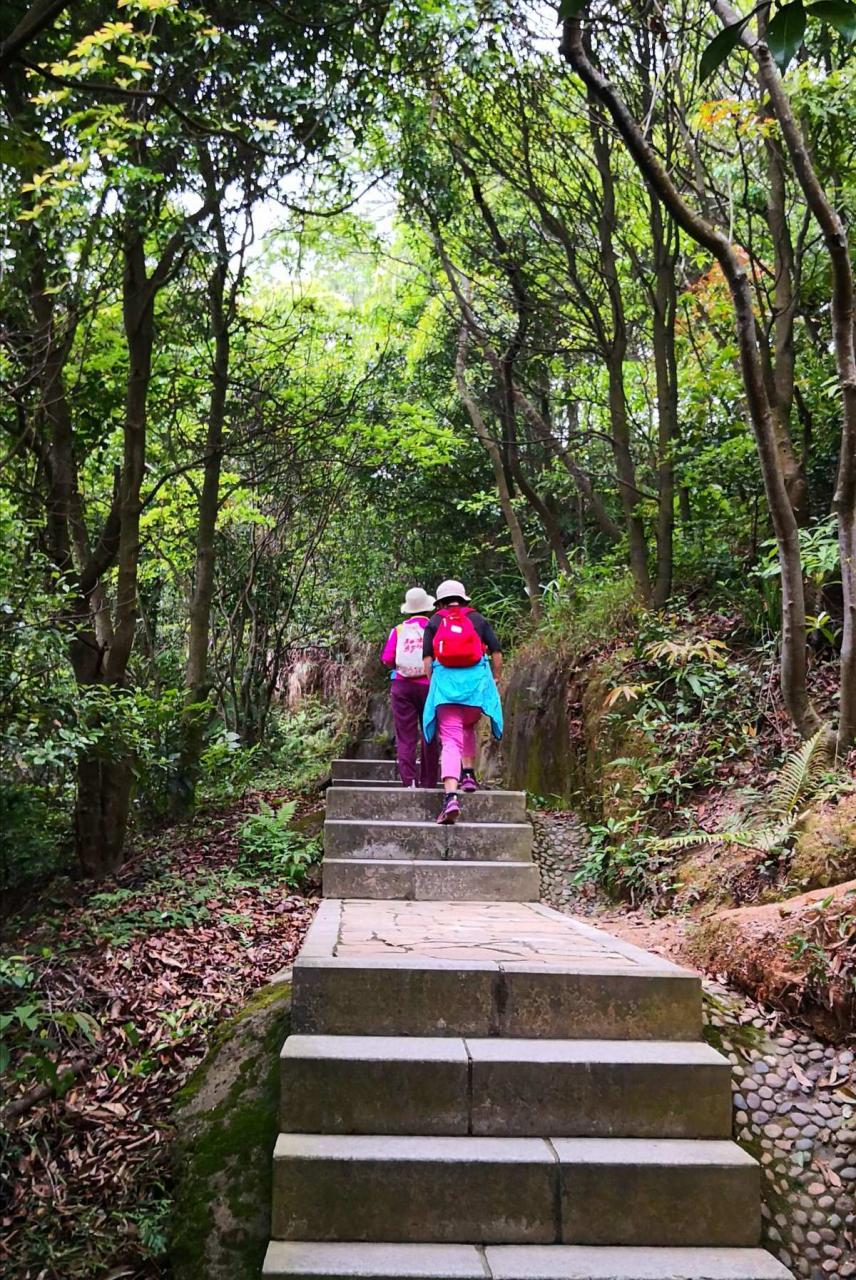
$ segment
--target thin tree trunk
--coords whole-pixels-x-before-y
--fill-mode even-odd
[[[209,280],[209,309],[214,344],[202,485],[198,506],[194,584],[189,607],[188,653],[185,674],[185,703],[183,713],[179,787],[172,807],[176,814],[187,813],[193,808],[206,729],[210,720],[209,645],[211,607],[214,593],[216,561],[215,550],[216,525],[219,511],[224,429],[229,372],[230,334],[224,303],[228,254],[221,228],[218,260]]]
[[[614,542],[620,539],[621,531],[609,515],[590,478],[575,460],[570,450],[561,444],[538,411],[518,385],[514,382],[511,389],[515,403],[522,411],[539,436],[566,468],[600,529],[609,540]],[[467,327],[478,343],[485,357],[499,379],[503,377],[501,360],[478,321],[472,308],[462,292],[439,236],[438,231],[434,226],[437,251]]]
[[[678,426],[678,393],[675,348],[675,328],[677,305],[675,274],[676,251],[670,247],[659,201],[652,192],[650,204],[652,237],[654,248],[654,306],[652,316],[652,334],[657,392],[658,438],[658,492],[657,569],[653,592],[653,604],[661,608],[671,595],[674,557],[674,505],[675,501],[674,450]]]
[[[523,531],[513,505],[499,447],[487,430],[481,411],[466,381],[466,359],[468,343],[468,328],[464,322],[460,330],[455,369],[456,384],[461,400],[467,411],[477,438],[488,454],[493,470],[501,507],[509,532],[516,561],[525,585],[533,618],[537,621],[541,616],[540,588],[537,567],[529,555]]]
[[[767,44],[744,29],[743,42],[756,57],[760,83],[769,96],[769,105],[780,127],[798,181],[823,238],[831,268],[832,333],[838,379],[841,392],[843,423],[837,480],[832,504],[838,518],[838,535],[844,611],[840,671],[841,678],[838,745],[844,751],[856,740],[856,307],[853,272],[846,227],[818,178],[804,137]],[[714,0],[714,9],[726,25],[738,19],[736,13],[722,0]]]
[[[124,251],[123,315],[129,359],[124,430],[124,449],[119,495],[119,529],[113,635],[105,654],[98,682],[116,688],[124,685],[138,617],[138,570],[140,547],[141,490],[145,460],[148,393],[154,337],[154,293],[147,278],[143,237],[134,227],[130,229]],[[97,752],[84,752],[79,763],[75,818],[76,850],[82,866],[87,873],[99,878],[116,870],[122,863],[133,776],[132,762],[127,753],[115,752],[106,757]]]
[[[794,324],[796,313],[796,299],[794,293],[794,253],[787,216],[785,174],[777,137],[769,129],[764,135],[769,185],[767,200],[767,219],[774,251],[773,322],[773,349],[769,379],[769,397],[776,414],[777,435],[785,483],[799,526],[805,526],[808,521],[808,492],[805,469],[805,458],[799,459],[794,450],[790,427],[794,395],[795,354],[794,349]]]
[[[564,21],[561,51],[590,91],[604,104],[640,171],[680,227],[695,241],[710,251],[721,266],[733,300],[741,370],[767,498],[776,539],[782,582],[781,678],[783,698],[794,723],[804,736],[811,736],[821,724],[807,694],[806,615],[797,523],[783,479],[774,419],[767,395],[755,326],[752,289],[745,268],[728,237],[689,206],[683,198],[616,89],[592,63],[583,45],[579,18]]]
[[[542,524],[549,547],[556,558],[556,563],[561,573],[571,573],[571,563],[564,543],[560,526],[553,512],[529,480],[515,452],[511,460],[512,472],[515,482]]]
[[[635,465],[632,455],[624,381],[624,364],[627,347],[626,318],[614,244],[617,221],[615,190],[609,146],[598,113],[595,95],[590,92],[590,131],[602,194],[602,203],[598,219],[600,261],[610,305],[611,317],[611,333],[606,358],[609,409],[613,447],[620,497],[626,524],[630,567],[639,597],[646,603],[651,601],[651,587],[644,525],[640,512],[641,497],[637,484]]]

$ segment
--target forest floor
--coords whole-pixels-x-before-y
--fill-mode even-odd
[[[214,1029],[295,956],[316,908],[314,886],[296,894],[269,863],[247,860],[238,837],[240,827],[262,798],[275,803],[283,793],[251,793],[238,803],[137,842],[129,862],[111,882],[90,890],[68,879],[51,883],[27,918],[8,921],[4,930],[4,978],[20,989],[5,1024],[15,1034],[0,1144],[1,1223],[0,1270],[11,1280],[66,1280],[98,1276],[100,1280],[151,1280],[162,1275],[171,1206],[169,1151],[171,1100],[206,1053]],[[59,1066],[59,1088],[54,1087],[53,1062]],[[298,812],[308,814],[313,806],[303,799]]]

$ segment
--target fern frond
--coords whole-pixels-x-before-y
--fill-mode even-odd
[[[680,850],[698,846],[733,845],[769,852],[779,847],[790,834],[792,830],[792,822],[784,822],[779,825],[738,830],[717,832],[697,831],[679,836],[660,839],[653,842],[653,847],[659,851]]]
[[[790,818],[798,808],[804,808],[813,797],[819,786],[822,776],[829,764],[830,754],[826,729],[823,725],[811,738],[806,740],[799,749],[788,757],[783,765],[770,800],[770,807],[773,812]]]

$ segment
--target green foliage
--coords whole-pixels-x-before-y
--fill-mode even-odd
[[[664,890],[662,874],[667,859],[654,856],[644,837],[646,813],[641,809],[619,817],[608,817],[603,822],[587,825],[588,840],[580,866],[574,877],[574,882],[580,884],[590,881],[598,883],[612,896],[628,898],[634,902],[645,899],[657,900]]]
[[[702,845],[730,844],[771,853],[781,853],[805,818],[811,805],[840,792],[845,782],[843,773],[830,773],[831,755],[827,731],[822,728],[785,759],[772,791],[764,806],[763,817],[753,825],[737,829],[717,832],[697,831],[654,841],[658,851],[675,851]]]
[[[571,576],[558,576],[545,585],[543,595],[544,615],[537,632],[546,642],[571,660],[577,659],[586,651],[614,641],[632,625],[639,611],[631,577],[608,558],[593,564],[579,563]]]
[[[325,703],[317,698],[306,698],[296,709],[279,713],[272,717],[267,743],[268,762],[266,775],[274,785],[284,785],[293,790],[306,790],[329,774],[330,764],[336,752],[341,727],[338,708]]]
[[[669,852],[676,848],[654,834],[686,814],[693,793],[718,781],[753,748],[758,682],[750,666],[735,661],[723,641],[697,633],[690,609],[664,614],[637,612],[637,630],[621,671],[622,681],[615,683],[604,699],[604,714],[625,727],[627,733],[650,746],[650,750],[610,761],[609,768],[619,772],[612,799],[630,810],[588,826],[590,845],[580,873],[582,879],[593,878],[615,895],[666,899],[672,887],[673,869]]]
[[[296,806],[296,801],[288,801],[275,808],[261,801],[259,811],[248,818],[239,831],[241,852],[238,866],[268,873],[297,889],[302,885],[311,866],[318,858],[318,843],[297,831],[292,827]]]
[[[789,0],[777,7],[767,25],[765,38],[770,51],[780,70],[785,71],[800,47],[806,32],[807,18],[811,17],[833,28],[849,43],[856,41],[856,6],[848,0],[820,0],[806,5],[803,0]],[[699,67],[702,84],[721,66],[738,44],[745,29],[762,6],[757,4],[745,17],[719,31],[706,47],[701,57]]]
[[[90,1014],[74,1007],[58,1009],[45,996],[40,989],[37,975],[29,960],[22,956],[0,957],[0,1073],[17,1083],[23,1081],[47,1085],[60,1094],[69,1087],[75,1077],[73,1072],[60,1072],[57,1064],[61,1056],[70,1056],[87,1044],[93,1044],[100,1036],[98,1024]]]

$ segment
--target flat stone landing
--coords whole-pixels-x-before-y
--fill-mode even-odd
[[[603,932],[539,904],[478,902],[369,900],[325,900],[320,909],[300,957],[329,957],[356,961],[399,956],[425,960],[501,965],[520,963],[542,967],[566,966],[575,971],[623,970],[682,973],[688,972]]]
[[[538,904],[481,902],[328,899],[322,904],[294,966],[294,1031],[327,1035],[476,1036],[689,1040],[701,1036],[701,989],[696,975]]]

